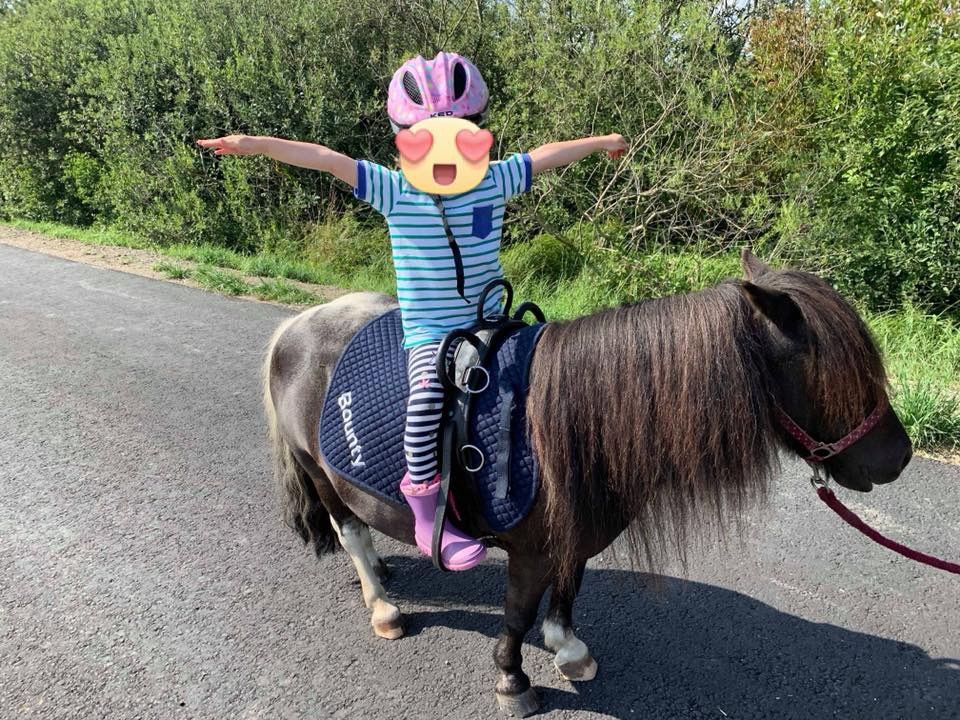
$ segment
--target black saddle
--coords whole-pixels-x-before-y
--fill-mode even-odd
[[[477,322],[468,329],[456,329],[447,334],[438,350],[436,371],[446,393],[439,435],[438,453],[441,482],[432,542],[432,560],[439,569],[445,570],[440,555],[442,529],[446,518],[451,480],[458,473],[476,487],[476,474],[489,462],[495,462],[496,479],[493,496],[496,500],[505,498],[511,485],[514,418],[519,408],[521,418],[525,420],[525,400],[530,357],[546,318],[541,309],[532,302],[523,302],[512,315],[513,287],[503,278],[488,283],[482,290],[477,301]],[[492,397],[494,387],[500,411],[487,415],[497,420],[495,457],[491,458],[475,437],[475,403],[480,396]],[[526,343],[521,342],[516,350],[521,355],[522,379],[509,371],[511,364],[502,357],[493,362],[505,340],[530,326],[523,319],[529,313],[538,322]],[[502,287],[505,295],[502,313],[484,316],[487,297],[498,287]]]
[[[438,373],[448,392],[437,447],[442,472],[441,515],[445,515],[451,478],[458,489],[468,489],[477,501],[485,526],[495,533],[506,531],[521,521],[532,507],[538,488],[538,472],[527,431],[525,400],[533,354],[544,323],[527,325],[523,319],[529,314],[541,322],[544,316],[536,306],[526,302],[511,314],[512,289],[502,280],[483,290],[479,307],[497,286],[504,287],[506,304],[501,312],[484,318],[480,309],[473,327],[448,334],[439,357],[446,358],[449,349],[453,362],[439,366]],[[398,487],[406,468],[403,438],[409,387],[400,313],[394,309],[370,321],[351,339],[336,365],[328,385],[318,425],[318,447],[327,465],[340,477],[381,500],[402,508],[407,506]]]

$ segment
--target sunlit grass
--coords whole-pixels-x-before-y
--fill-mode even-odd
[[[191,269],[180,264],[163,261],[154,265],[153,269],[157,272],[164,274],[167,278],[181,280],[190,277],[191,273]]]
[[[313,294],[293,285],[282,279],[266,279],[251,287],[251,291],[255,296],[261,299],[276,302],[295,305],[310,305],[322,302],[321,298]]]
[[[893,404],[917,448],[954,450],[960,447],[960,323],[948,317],[927,314],[908,306],[894,312],[868,316],[868,323],[883,351],[893,390]]]
[[[157,249],[165,255],[202,264],[238,270],[242,270],[247,258],[239,253],[220,247],[208,244],[202,245],[177,244]]]
[[[191,272],[192,279],[205,288],[229,295],[241,295],[250,291],[251,287],[240,276],[226,270],[206,265],[200,265]]]
[[[31,231],[53,237],[73,240],[92,245],[102,245],[138,249],[154,249],[152,244],[139,236],[110,228],[82,227],[76,227],[59,223],[14,219],[2,221],[5,224],[23,230]]]

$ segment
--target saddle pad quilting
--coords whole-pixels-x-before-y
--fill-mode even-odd
[[[509,529],[523,518],[535,499],[538,473],[535,458],[530,447],[526,421],[526,398],[528,389],[529,365],[535,346],[544,325],[536,325],[522,329],[505,340],[496,351],[494,359],[489,368],[490,382],[488,389],[475,398],[471,426],[471,438],[484,455],[485,463],[481,471],[474,474],[487,521],[494,529],[502,530]],[[501,412],[505,396],[504,389],[511,391],[513,407],[511,412],[509,457],[510,481],[505,499],[496,497],[498,453],[508,451],[500,445]]]
[[[399,491],[399,481],[405,471],[403,436],[407,396],[406,353],[402,345],[403,338],[399,310],[394,310],[370,321],[351,340],[337,364],[327,390],[319,425],[319,447],[324,460],[342,477],[384,499],[402,506],[406,505]]]
[[[319,447],[325,461],[343,478],[388,502],[405,505],[399,490],[399,482],[406,468],[403,447],[403,436],[407,396],[406,353],[402,346],[402,333],[399,310],[394,310],[374,319],[360,330],[347,346],[334,371],[324,402],[319,425]],[[525,409],[530,360],[543,325],[525,327],[505,340],[490,359],[490,387],[475,398],[471,438],[485,455],[484,467],[473,475],[487,523],[495,531],[504,531],[517,524],[529,511],[537,492],[537,470],[527,435]],[[511,419],[510,483],[505,497],[496,497],[498,437],[500,433],[501,387],[509,387],[514,397]]]

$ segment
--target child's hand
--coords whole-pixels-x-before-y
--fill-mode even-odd
[[[252,136],[242,135],[232,135],[219,138],[211,139],[203,139],[197,140],[197,144],[204,148],[213,148],[215,156],[226,155],[249,155],[258,154],[259,150],[258,138]]]
[[[609,156],[613,159],[618,158],[624,154],[628,147],[626,140],[620,134],[611,134],[604,137],[603,149],[607,151]]]

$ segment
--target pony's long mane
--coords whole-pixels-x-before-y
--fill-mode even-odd
[[[550,551],[561,583],[569,581],[579,560],[577,544],[590,530],[614,534],[626,526],[631,556],[658,568],[672,549],[683,562],[689,534],[704,519],[716,519],[719,528],[731,513],[738,519],[749,500],[763,499],[769,479],[779,467],[777,450],[780,444],[771,409],[772,378],[768,369],[770,333],[734,280],[701,292],[653,300],[547,326],[539,343],[531,371],[528,420],[547,502]],[[779,284],[797,298],[823,356],[816,359],[840,374],[872,353],[870,368],[883,367],[861,320],[827,284],[805,273],[772,272]],[[863,384],[851,383],[837,396],[827,396],[827,410],[838,415],[855,399],[856,413],[873,383],[872,379]],[[832,350],[830,340],[846,333],[849,340]],[[838,312],[831,321],[817,319]],[[836,296],[836,303],[825,301],[824,296]]]

